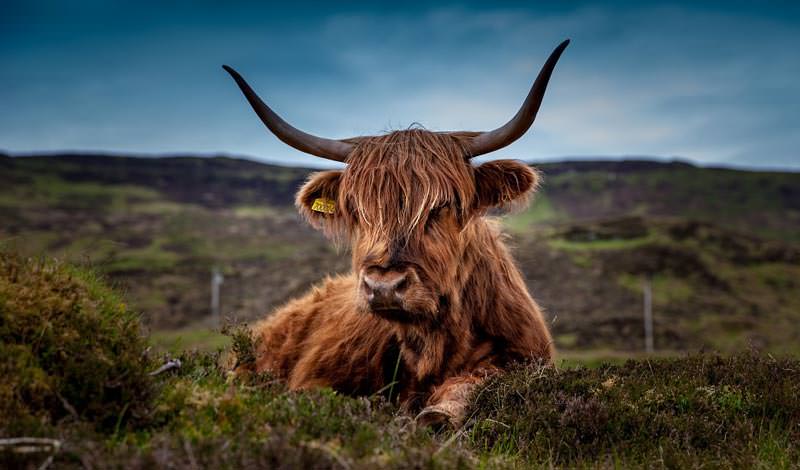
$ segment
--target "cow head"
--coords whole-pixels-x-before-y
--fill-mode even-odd
[[[299,210],[312,225],[333,237],[345,239],[351,243],[353,269],[358,278],[357,297],[361,309],[399,323],[425,323],[437,320],[437,315],[457,300],[462,283],[460,266],[470,241],[475,239],[475,219],[490,209],[526,200],[537,186],[538,176],[529,166],[510,160],[491,161],[475,167],[469,162],[472,157],[500,149],[522,136],[533,123],[555,64],[569,41],[564,41],[553,52],[543,67],[518,113],[502,127],[488,132],[432,132],[421,129],[398,131],[380,136],[338,140],[325,139],[302,132],[284,121],[265,105],[239,74],[225,65],[264,124],[284,142],[304,152],[346,163],[345,169],[315,173],[299,191],[296,201]]]

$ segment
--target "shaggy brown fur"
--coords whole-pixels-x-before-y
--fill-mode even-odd
[[[530,167],[510,160],[493,161],[474,167],[469,162],[463,144],[473,133],[434,133],[418,128],[375,137],[353,139],[356,146],[345,170],[315,173],[297,194],[297,207],[310,223],[336,239],[349,242],[352,249],[352,273],[327,279],[302,298],[292,301],[253,327],[260,340],[257,369],[271,371],[286,379],[292,389],[325,386],[350,394],[372,394],[388,385],[399,359],[400,369],[397,387],[401,402],[410,410],[426,408],[419,417],[427,422],[449,419],[455,423],[461,421],[470,390],[489,374],[495,373],[516,360],[552,360],[553,344],[539,307],[530,296],[496,224],[484,216],[488,209],[524,203],[537,187],[538,175]],[[365,298],[364,276],[400,270],[406,275],[401,309],[372,310]],[[313,200],[322,197],[337,201],[334,215],[312,211]]]

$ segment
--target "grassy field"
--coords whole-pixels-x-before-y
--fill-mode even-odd
[[[519,468],[542,467],[591,468],[711,467],[718,468],[795,468],[800,462],[800,361],[753,352],[730,355],[673,353],[674,357],[643,357],[625,361],[609,352],[608,360],[587,352],[560,361],[560,367],[520,364],[486,382],[473,393],[466,423],[457,429],[433,429],[420,426],[387,395],[348,397],[327,389],[292,392],[268,374],[229,374],[220,348],[211,352],[185,351],[176,345],[170,356],[152,352],[149,342],[171,344],[169,338],[144,338],[135,316],[97,274],[56,261],[26,259],[0,252],[0,370],[7,379],[0,386],[0,464],[7,468],[38,467],[45,463],[58,467],[149,468]],[[245,330],[233,328],[229,343],[239,357],[252,356],[252,343]],[[194,333],[186,339],[213,349],[218,339]],[[168,357],[180,360],[180,366],[152,375]]]

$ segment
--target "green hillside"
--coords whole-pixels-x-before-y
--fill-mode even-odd
[[[800,340],[800,300],[796,294],[800,277],[800,174],[701,168],[678,162],[599,161],[538,164],[545,177],[542,190],[528,210],[505,218],[516,255],[536,299],[545,307],[560,350],[635,351],[641,349],[641,284],[649,278],[654,288],[655,348],[665,352],[705,347],[728,351],[753,347],[795,352]],[[209,307],[209,272],[217,266],[225,274],[221,302],[224,315],[248,321],[259,317],[329,273],[348,270],[349,258],[300,221],[292,206],[293,194],[310,171],[226,158],[148,158],[66,155],[16,158],[0,157],[0,240],[3,245],[30,255],[45,254],[92,267],[106,274],[144,318],[161,345],[221,345],[225,338],[213,333]]]
[[[512,221],[514,228],[529,228],[531,223],[609,218],[631,215],[681,218],[708,222],[730,229],[764,238],[800,242],[800,173],[763,172],[713,168],[701,168],[680,162],[662,163],[649,161],[591,162],[571,162],[536,165],[545,174],[544,197],[527,210]]]

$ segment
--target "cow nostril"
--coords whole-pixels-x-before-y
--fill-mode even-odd
[[[365,293],[370,297],[374,296],[374,291],[370,281],[365,277],[362,281],[362,288]]]

